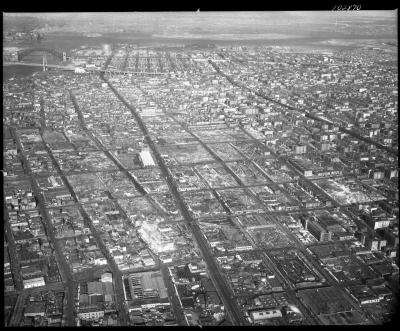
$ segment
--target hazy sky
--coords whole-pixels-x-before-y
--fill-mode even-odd
[[[397,35],[397,11],[323,11],[305,12],[299,11],[275,12],[160,12],[105,13],[4,13],[4,28],[6,32],[9,26],[16,27],[20,22],[26,26],[28,20],[30,26],[40,31],[49,33],[54,32],[130,32],[154,34],[213,34],[241,33],[246,34],[251,33],[255,34],[266,33],[306,34],[310,32],[317,33],[322,25],[326,29],[339,22],[346,23],[351,33],[359,34],[364,32],[365,28],[375,24],[377,33],[389,33]],[[385,27],[386,31],[381,27]]]

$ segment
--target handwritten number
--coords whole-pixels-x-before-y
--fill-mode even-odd
[[[358,10],[356,11],[361,10],[361,5],[351,4],[353,5],[334,5],[332,11],[343,11]]]

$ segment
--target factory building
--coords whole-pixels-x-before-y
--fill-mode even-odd
[[[321,242],[325,242],[331,240],[332,233],[320,225],[317,220],[309,219],[305,218],[307,219],[302,220],[302,223],[305,229],[309,231],[315,238]]]

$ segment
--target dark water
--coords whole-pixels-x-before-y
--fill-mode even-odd
[[[4,82],[13,77],[18,78],[26,77],[32,75],[33,73],[42,71],[42,67],[28,66],[23,66],[13,65],[11,66],[3,66],[3,82]]]

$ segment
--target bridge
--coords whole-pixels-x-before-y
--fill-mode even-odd
[[[136,75],[166,75],[166,72],[155,72],[127,71],[110,69],[92,68],[83,68],[85,71],[85,73],[97,72],[114,75],[112,74],[118,75],[122,74],[123,75],[127,75],[131,74]],[[64,70],[68,71],[69,70],[73,71],[79,67],[72,65],[57,65],[45,63],[23,62],[3,62],[3,66],[33,66],[49,68]]]
[[[33,48],[30,48],[18,51],[17,53],[18,61],[22,61],[23,59],[24,58],[34,52],[45,52],[49,53],[58,58],[62,61],[64,62],[67,60],[67,56],[66,52],[60,51],[54,49],[43,47],[37,47]]]
[[[44,66],[43,63],[24,62],[5,62],[4,61],[3,66],[36,66],[41,67],[45,66],[47,68],[51,68],[63,70],[75,70],[75,66],[67,66],[59,65],[47,64],[47,62]]]

